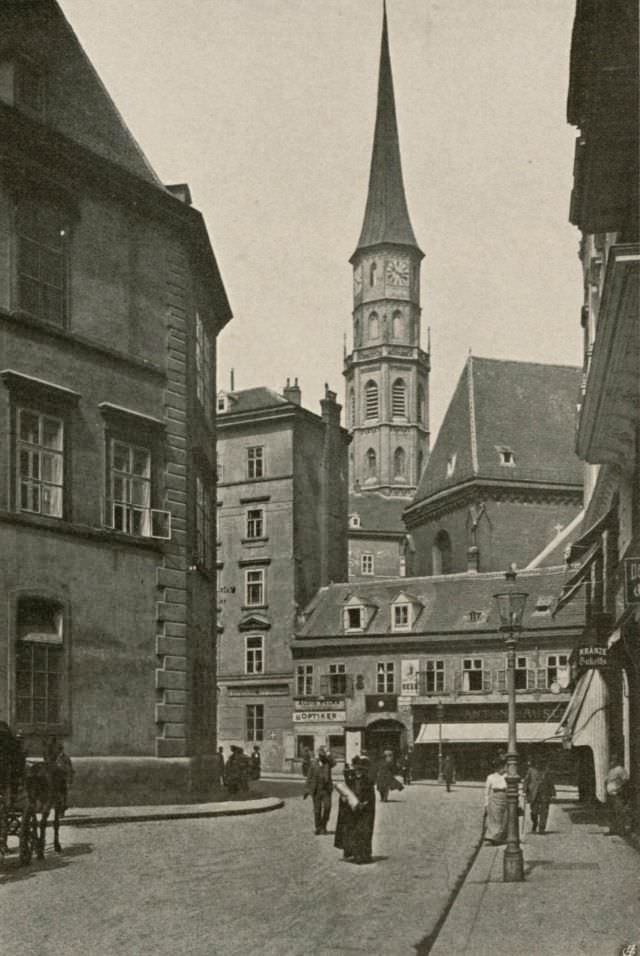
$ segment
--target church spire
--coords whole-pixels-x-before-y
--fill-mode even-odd
[[[389,48],[386,9],[386,3],[384,9],[379,74],[377,112],[370,173],[368,194],[364,220],[356,251],[383,243],[391,243],[412,246],[419,250],[409,217],[403,183]]]

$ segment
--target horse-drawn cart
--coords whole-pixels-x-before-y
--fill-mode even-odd
[[[16,798],[10,800],[10,795],[0,794],[0,857],[9,852],[8,837],[17,837],[19,857],[20,862],[25,865],[31,862],[33,855],[38,849],[38,828],[36,812],[22,787]]]

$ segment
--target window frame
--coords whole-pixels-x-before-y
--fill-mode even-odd
[[[570,681],[571,672],[570,669],[570,656],[568,653],[556,652],[546,654],[544,671],[545,673],[546,687],[550,688],[553,683],[557,682],[562,689],[566,689]],[[563,686],[560,682],[560,670],[565,671],[567,678],[566,684]],[[552,670],[555,671],[555,677],[551,680],[550,675]],[[560,664],[560,658],[565,658],[565,664]],[[556,660],[554,666],[550,662],[553,657]]]
[[[264,635],[260,634],[246,634],[244,644],[245,655],[244,653],[245,675],[260,675],[264,674],[266,669],[265,662],[265,646]]]
[[[363,632],[365,623],[364,605],[352,605],[344,608],[343,626],[345,633]],[[350,624],[351,619],[351,615],[357,612],[358,616],[358,626]]]
[[[65,492],[68,448],[65,416],[59,412],[53,412],[33,407],[33,402],[29,408],[26,402],[18,401],[15,406],[15,437],[14,441],[15,487],[15,509],[18,513],[60,520],[65,519]],[[38,510],[22,506],[22,494],[23,482],[30,487],[39,487],[40,506],[42,505],[43,491],[45,487],[58,489],[59,498],[59,513],[43,511],[41,506]],[[38,420],[38,441],[34,443],[21,438],[22,414],[35,416]],[[59,427],[60,448],[56,449],[45,445],[43,435],[45,420],[56,423]],[[56,456],[59,463],[59,482],[44,480],[43,475],[42,463],[46,456]],[[39,477],[23,476],[22,471],[23,455],[28,455],[32,470],[34,458],[37,454]]]
[[[266,536],[266,513],[264,508],[252,506],[247,508],[245,514],[245,536],[246,540],[263,540]],[[257,522],[259,533],[256,533],[255,526]],[[259,514],[259,518],[254,516]],[[250,518],[253,513],[254,517]]]
[[[264,478],[266,473],[265,460],[264,445],[253,445],[246,448],[247,455],[246,460],[246,472],[247,480],[258,480]]]
[[[68,601],[61,595],[46,588],[37,589],[21,589],[15,592],[9,604],[10,630],[12,637],[9,656],[9,665],[13,686],[10,691],[9,700],[9,711],[15,728],[24,733],[61,735],[69,733],[71,728],[71,691],[70,668],[71,627]],[[59,649],[59,709],[56,721],[40,721],[26,720],[19,716],[19,704],[20,680],[18,671],[20,647],[22,644],[48,648],[47,658],[51,649]],[[56,628],[60,637],[50,642],[39,640],[28,641],[20,637],[20,605],[22,601],[34,601],[49,605],[54,613],[60,616],[59,624]]]
[[[409,601],[404,601],[392,604],[391,626],[392,632],[406,632],[410,630],[412,625],[411,616],[411,605]],[[404,616],[405,620],[401,621],[397,619]],[[400,615],[398,612],[402,612]]]
[[[375,574],[375,566],[374,555],[369,552],[361,553],[360,560],[360,568],[361,574],[369,576]]]
[[[399,377],[394,380],[391,389],[391,415],[392,419],[406,419],[408,415],[407,388],[406,382],[403,378]]]
[[[395,675],[395,661],[383,661],[376,662],[376,682],[377,694],[382,694],[386,695],[395,693],[396,680]]]
[[[463,658],[462,677],[462,692],[474,694],[482,693],[484,689],[485,662],[483,657],[473,657],[471,658]],[[465,677],[480,675],[480,687],[477,688],[469,686],[465,686]],[[466,666],[469,661],[473,665],[469,668]],[[471,684],[469,679],[466,683]],[[480,667],[475,665],[479,663]]]
[[[426,694],[441,694],[445,693],[446,682],[445,675],[446,675],[445,662],[444,658],[427,658],[424,663],[424,682]],[[429,689],[430,677],[432,677],[433,688]]]
[[[263,567],[254,567],[245,567],[244,578],[244,589],[245,607],[251,608],[266,607],[266,569]],[[261,600],[257,601],[250,601],[249,587],[258,587]],[[250,582],[249,577],[254,574],[259,575],[259,580],[255,580]]]
[[[334,697],[347,696],[348,675],[345,662],[330,662],[328,666],[329,668],[327,673],[329,689],[329,696]]]
[[[245,720],[246,740],[251,743],[259,743],[264,741],[264,704],[253,703],[245,705]]]
[[[296,667],[296,697],[306,697],[313,696],[314,678],[314,668],[313,664],[305,663],[298,663]]]
[[[69,313],[69,284],[70,215],[61,202],[37,193],[17,196],[13,214],[13,246],[14,252],[13,295],[17,311],[47,325],[64,330],[68,327]],[[32,235],[28,226],[21,223],[21,214],[29,204],[34,210],[32,214],[34,221],[48,213],[56,219],[60,242],[52,245],[43,235],[44,228],[41,223]],[[53,316],[51,310],[45,307],[46,290],[55,292],[59,299],[58,315]],[[58,262],[59,282],[48,281],[42,273],[48,263],[50,268],[54,260]],[[32,292],[37,292],[38,302],[36,307],[26,301],[26,294],[22,291],[23,283],[32,285]],[[38,264],[32,273],[27,262],[29,257]]]
[[[373,421],[378,419],[380,414],[380,391],[378,383],[374,379],[370,379],[365,383],[364,390],[364,414],[365,421]]]

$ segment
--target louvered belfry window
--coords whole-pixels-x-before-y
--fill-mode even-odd
[[[401,417],[406,417],[406,387],[404,381],[401,379],[397,379],[392,386],[392,415],[394,418]]]
[[[369,381],[365,387],[365,406],[366,418],[369,419],[377,418],[378,416],[379,403],[378,388],[377,384],[373,381]]]

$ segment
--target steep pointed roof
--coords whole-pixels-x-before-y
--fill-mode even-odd
[[[576,403],[579,393],[582,371],[575,367],[482,358],[469,356],[448,408],[414,499],[413,505],[472,479],[537,482],[559,485],[581,486],[583,480],[582,467],[574,449]],[[508,465],[503,460],[503,452],[510,453]]]
[[[383,243],[394,243],[412,246],[419,249],[410,221],[405,194],[402,173],[388,37],[386,5],[384,11],[379,73],[377,111],[367,200],[363,224],[356,251]]]

